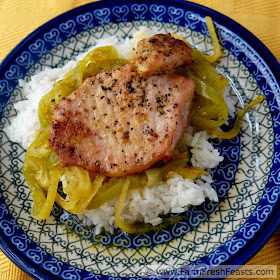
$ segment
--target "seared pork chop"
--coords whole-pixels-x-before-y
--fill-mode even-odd
[[[176,39],[169,34],[158,34],[148,39],[144,39],[138,42],[137,47],[137,56],[135,60],[134,60],[137,71],[142,77],[147,78],[155,74],[164,73],[168,71],[179,67],[183,65],[190,64],[192,63],[192,49],[184,42],[182,40]]]
[[[188,116],[194,91],[194,81],[185,77],[176,75],[160,74],[151,76],[147,79],[140,76],[136,70],[134,64],[132,63],[115,70],[101,73],[84,81],[82,86],[65,99],[56,107],[50,129],[50,144],[59,156],[62,166],[78,166],[90,170],[102,172],[110,176],[121,176],[143,171],[150,167],[158,161],[170,158],[173,150],[183,132],[188,125]]]

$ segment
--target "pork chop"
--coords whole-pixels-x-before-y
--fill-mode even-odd
[[[110,176],[119,176],[137,173],[145,170],[157,162],[170,158],[177,142],[188,125],[188,116],[194,92],[194,81],[183,76],[163,74],[153,75],[146,79],[139,75],[132,63],[115,70],[101,73],[84,81],[82,86],[61,102],[55,109],[50,130],[50,144],[60,157],[62,167],[73,166],[79,166],[89,170],[102,172]]]
[[[153,37],[139,41],[137,45],[137,55],[134,61],[137,71],[142,77],[147,78],[155,74],[168,72],[168,71],[179,67],[183,65],[190,64],[192,63],[192,49],[184,42],[182,40],[176,39],[169,34],[157,34],[153,36]]]

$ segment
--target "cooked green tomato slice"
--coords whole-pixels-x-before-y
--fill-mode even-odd
[[[201,130],[220,127],[228,118],[228,109],[225,101],[223,95],[225,88],[228,84],[228,80],[224,76],[219,74],[215,68],[205,59],[199,51],[193,49],[193,57],[194,61],[192,65],[188,65],[175,71],[175,73],[189,77],[195,82],[195,95],[192,108],[190,114],[190,119],[191,123],[196,129]]]
[[[193,180],[203,175],[209,174],[206,171],[198,167],[191,167],[187,166],[188,159],[175,159],[161,167],[155,168],[151,168],[143,173],[124,177],[114,178],[109,178],[108,182],[104,183],[100,189],[90,202],[87,207],[88,210],[95,209],[99,207],[109,200],[119,196],[126,181],[128,178],[130,181],[130,189],[143,189],[150,186],[156,182],[165,181],[175,175],[180,175],[185,178]]]
[[[205,17],[207,27],[212,41],[213,47],[213,54],[210,56],[203,54],[204,58],[210,63],[216,62],[221,56],[221,50],[219,42],[217,35],[215,31],[214,25],[212,20],[211,17],[207,16],[208,17]]]
[[[264,96],[262,94],[252,101],[242,109],[241,110],[238,114],[233,128],[229,131],[228,132],[224,132],[220,130],[217,128],[212,129],[208,129],[208,133],[213,134],[215,134],[217,137],[225,139],[230,139],[236,136],[237,136],[240,131],[242,124],[243,118],[246,113],[264,100]]]
[[[49,133],[47,129],[38,136],[29,148],[26,155],[23,167],[23,173],[28,185],[30,189],[31,195],[33,197],[34,201],[31,212],[32,217],[38,220],[43,220],[49,217],[50,213],[52,209],[57,191],[58,182],[62,174],[62,170],[60,167],[54,168],[47,168],[45,163],[52,153],[52,151],[48,145],[48,139]]]

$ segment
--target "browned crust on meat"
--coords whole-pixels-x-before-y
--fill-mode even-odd
[[[176,39],[169,34],[157,34],[152,37],[148,39],[144,39],[138,42],[137,49],[137,56],[134,61],[137,71],[142,77],[147,78],[153,75],[161,73],[165,73],[180,66],[192,63],[192,49],[184,42],[182,40]]]

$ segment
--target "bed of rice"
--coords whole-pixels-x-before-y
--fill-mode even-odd
[[[122,218],[127,222],[136,222],[134,221],[149,223],[156,225],[162,223],[162,215],[170,213],[181,213],[189,209],[189,207],[203,203],[207,197],[213,201],[219,200],[215,191],[211,186],[212,180],[210,173],[195,180],[191,180],[185,179],[178,175],[170,179],[166,182],[160,182],[150,187],[143,190],[134,190],[130,191],[126,199],[124,208],[122,214]],[[35,138],[35,135],[40,126],[38,118],[38,105],[40,100],[51,88],[53,83],[58,80],[62,79],[67,72],[76,66],[76,63],[84,57],[86,53],[80,55],[75,59],[70,61],[61,68],[47,69],[31,77],[31,82],[26,82],[20,79],[19,84],[23,90],[26,100],[15,103],[14,106],[17,112],[17,116],[13,119],[11,124],[4,129],[11,141],[19,142],[26,150]],[[192,165],[207,169],[215,168],[224,159],[209,141],[209,137],[205,131],[200,132],[193,135],[191,126],[186,132],[186,138],[192,155],[191,160]],[[87,210],[77,215],[87,225],[95,225],[95,233],[98,234],[103,227],[112,233],[116,226],[115,217],[114,215],[118,198],[113,198],[97,209],[91,210]],[[113,45],[118,51],[121,58],[131,59],[135,53],[136,44],[139,39],[152,36],[155,32],[142,28],[130,39],[128,38],[120,40],[115,36],[99,40],[94,47]],[[225,95],[228,104],[230,115],[234,114],[234,107],[227,91]]]

